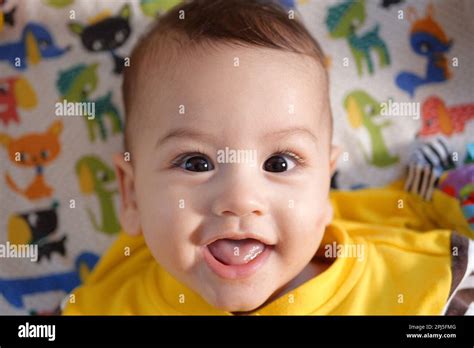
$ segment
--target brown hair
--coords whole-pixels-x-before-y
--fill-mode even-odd
[[[132,92],[140,89],[137,81],[142,76],[146,76],[146,71],[141,67],[145,61],[163,65],[157,58],[157,52],[166,44],[170,46],[178,44],[179,49],[187,49],[205,44],[222,43],[228,43],[277,49],[305,55],[312,57],[324,68],[324,55],[319,45],[300,21],[290,16],[290,12],[286,10],[274,0],[192,0],[185,1],[180,5],[172,9],[163,16],[157,19],[150,31],[143,36],[135,47],[132,53],[130,66],[124,70],[124,78],[122,88],[126,117],[125,148],[129,150],[130,127],[130,120],[133,96]],[[169,56],[171,48],[167,47],[166,51]]]

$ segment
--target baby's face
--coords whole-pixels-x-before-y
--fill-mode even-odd
[[[173,74],[150,75],[136,95],[135,101],[141,120],[140,132],[133,135],[133,176],[129,175],[133,193],[123,200],[122,221],[124,228],[142,232],[149,248],[158,263],[177,279],[195,291],[216,308],[231,311],[249,311],[258,307],[292,280],[310,263],[320,243],[326,224],[332,219],[328,197],[330,174],[330,136],[327,85],[323,69],[309,58],[277,50],[220,46],[218,51],[210,50],[206,54],[181,58],[169,67]]]

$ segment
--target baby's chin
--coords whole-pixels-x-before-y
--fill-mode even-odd
[[[224,279],[216,279],[214,275],[206,279],[200,279],[198,284],[194,284],[195,289],[203,299],[213,307],[219,310],[230,312],[245,312],[254,311],[266,303],[279,288],[275,281],[275,277],[270,277],[267,273],[264,277],[260,274],[247,279],[235,280],[231,281]]]
[[[235,285],[224,286],[217,289],[213,289],[213,292],[200,294],[210,304],[215,308],[223,311],[232,312],[248,312],[256,310],[260,307],[269,299],[273,292],[274,291],[263,289],[247,288],[234,284]]]

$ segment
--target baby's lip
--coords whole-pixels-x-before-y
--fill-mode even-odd
[[[204,243],[203,244],[207,246],[220,239],[242,240],[243,239],[254,239],[268,246],[272,246],[277,244],[268,237],[261,235],[253,233],[245,232],[228,232],[226,233],[214,236],[209,239]]]

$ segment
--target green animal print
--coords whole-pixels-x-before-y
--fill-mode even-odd
[[[116,180],[114,171],[95,155],[81,157],[76,164],[76,174],[78,178],[81,191],[83,194],[90,195],[95,194],[99,202],[100,207],[101,223],[98,222],[93,212],[88,208],[86,208],[91,222],[96,230],[108,234],[114,234],[120,231],[120,225],[115,212],[113,197],[119,191],[107,187]]]
[[[378,56],[380,67],[390,65],[390,56],[386,45],[379,35],[379,26],[377,23],[373,29],[362,35],[355,32],[362,27],[366,19],[365,4],[365,0],[347,0],[342,3],[329,8],[328,14],[326,18],[326,25],[332,38],[346,38],[356,63],[358,74],[362,76],[364,60],[369,73],[373,75],[374,69],[374,65],[370,53],[373,48]]]
[[[140,6],[144,14],[147,16],[155,18],[159,15],[163,14],[183,1],[181,0],[140,0]]]
[[[94,100],[89,98],[96,89],[98,84],[98,79],[97,70],[98,64],[86,65],[80,64],[65,71],[61,71],[56,84],[62,99],[68,102],[87,102],[95,104],[95,117],[90,119],[84,116],[87,127],[90,141],[95,142],[98,133],[103,141],[107,139],[108,133],[105,120],[107,116],[112,126],[112,134],[120,133],[123,128],[122,122],[118,108],[112,103],[112,92],[110,91],[105,95]]]
[[[399,157],[391,155],[384,141],[382,129],[390,125],[392,123],[388,120],[379,124],[376,123],[376,119],[380,114],[381,108],[381,104],[362,90],[354,90],[344,99],[344,106],[348,114],[349,121],[352,127],[355,128],[362,126],[366,129],[369,135],[371,143],[371,156],[367,153],[362,145],[361,146],[366,161],[377,167],[384,167],[392,165],[399,161]]]

